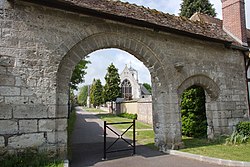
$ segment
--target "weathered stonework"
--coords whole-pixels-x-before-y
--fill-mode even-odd
[[[18,131],[18,125],[16,121],[10,120],[0,120],[0,127],[1,127],[0,131],[0,135],[11,134],[16,134]]]
[[[37,122],[39,121],[35,120],[19,120],[19,133],[28,133],[37,132],[38,130]]]
[[[39,131],[42,131],[40,132],[44,131],[48,132],[57,131],[66,131],[67,123],[67,119],[41,119],[41,121],[40,119],[38,123],[39,125]]]
[[[45,141],[44,134],[42,133],[35,133],[31,134],[25,134],[18,136],[10,137],[8,141],[8,146],[12,148],[12,149],[35,148],[40,146],[45,143]]]
[[[78,62],[94,51],[106,48],[117,48],[129,52],[144,63],[151,73],[153,95],[152,99],[153,121],[155,136],[155,144],[163,151],[170,149],[177,149],[182,146],[181,133],[180,96],[183,91],[193,85],[202,86],[206,92],[206,111],[208,122],[208,136],[212,138],[218,135],[231,133],[233,129],[238,122],[249,118],[248,111],[243,52],[227,48],[222,44],[193,38],[130,25],[85,15],[30,4],[18,1],[11,5],[7,0],[0,0],[0,30],[1,34],[0,47],[0,146],[5,147],[1,150],[8,150],[30,148],[36,147],[40,150],[66,155],[67,141],[67,134],[66,130],[67,122],[68,85],[73,69]]]
[[[1,136],[0,139],[0,148],[3,148],[5,146],[5,142],[4,137]]]

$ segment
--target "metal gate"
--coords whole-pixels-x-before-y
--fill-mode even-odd
[[[125,151],[133,150],[133,156],[136,152],[135,135],[135,120],[132,121],[134,122],[124,122],[110,123],[106,123],[108,122],[104,121],[104,154],[103,159],[105,160],[107,157],[107,153],[111,153]],[[120,135],[119,133],[114,130],[109,126],[107,125],[115,125],[117,124],[132,124]],[[133,148],[127,148],[116,150],[111,150],[112,146],[120,139],[123,140],[125,142],[130,146]],[[107,129],[108,129],[113,132],[113,133],[117,135],[117,138],[112,144],[107,147],[107,139],[106,141],[107,135]],[[133,126],[133,136],[132,143],[131,143],[124,138],[123,137],[123,136],[128,130],[132,128]]]

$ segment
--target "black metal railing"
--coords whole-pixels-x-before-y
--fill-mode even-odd
[[[105,160],[107,157],[107,153],[111,153],[125,151],[133,150],[133,154],[137,153],[136,152],[135,135],[135,120],[132,121],[134,122],[124,122],[110,123],[106,123],[108,122],[104,121],[104,155],[103,159]],[[116,125],[118,124],[131,124],[121,135],[110,127],[107,125]],[[111,150],[111,147],[120,139],[127,143],[130,147],[130,148],[119,149],[117,150]],[[108,129],[113,132],[113,133],[117,135],[117,139],[110,145],[107,148],[107,139],[106,141],[107,133],[107,129]],[[132,127],[133,127],[133,136],[132,143],[131,143],[122,136]]]

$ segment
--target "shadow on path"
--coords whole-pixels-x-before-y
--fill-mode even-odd
[[[153,150],[145,146],[136,146],[136,155],[132,156],[132,151],[121,152],[115,153],[107,154],[107,160],[103,161],[103,121],[96,117],[96,113],[91,113],[83,111],[80,107],[77,107],[77,117],[74,130],[72,136],[71,143],[72,155],[72,159],[70,163],[70,167],[85,167],[89,166],[102,167],[160,167],[164,166],[169,167],[216,167],[222,167],[221,166],[188,159],[176,156],[164,154],[156,150]],[[107,131],[107,145],[109,145],[118,138],[111,131]],[[120,140],[111,148],[115,149],[119,149],[128,147],[127,143],[121,140]]]

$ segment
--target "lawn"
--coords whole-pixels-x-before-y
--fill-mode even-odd
[[[183,137],[183,141],[186,147],[186,148],[179,150],[181,151],[196,154],[212,157],[218,158],[231,160],[246,161],[250,161],[250,142],[246,143],[247,144],[233,145],[225,145],[225,137],[219,139],[215,141],[209,141],[206,139],[196,139],[185,137]]]
[[[206,156],[218,158],[231,160],[246,161],[250,161],[250,141],[246,144],[234,145],[225,145],[225,137],[222,137],[214,141],[210,141],[206,139],[200,139],[185,137],[183,137],[183,141],[185,146],[186,147],[178,151],[191,153]],[[141,144],[146,145],[152,148],[156,148],[154,146],[154,133],[152,129],[152,125],[150,125],[137,121],[136,122],[136,139],[138,144]],[[98,116],[102,119],[107,121],[108,122],[115,122],[132,121],[132,120],[115,116],[116,115],[108,114],[98,114]],[[126,129],[129,125],[114,125],[114,127],[120,130],[122,130]],[[130,130],[125,136],[132,137],[132,133]]]
[[[83,107],[84,110],[88,112],[102,113],[107,112],[100,109],[93,108],[89,108]]]

